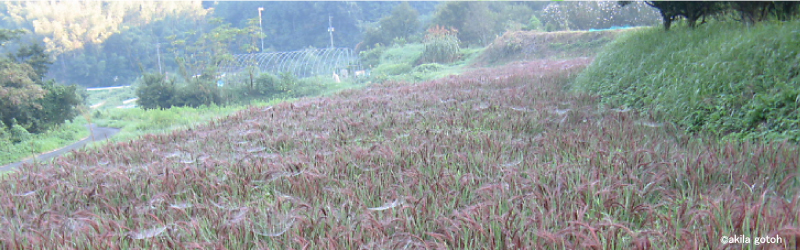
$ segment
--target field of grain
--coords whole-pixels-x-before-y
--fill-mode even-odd
[[[598,105],[599,97],[574,94],[565,90],[571,79],[591,61],[586,58],[569,60],[524,62],[421,83],[389,82],[325,97],[307,98],[271,106],[254,107],[196,128],[116,143],[88,152],[77,152],[44,165],[25,165],[20,172],[2,177],[0,200],[0,241],[3,249],[160,249],[164,248],[235,249],[650,249],[747,248],[752,245],[719,243],[722,236],[781,236],[782,244],[762,245],[768,248],[793,249],[798,246],[800,210],[798,203],[798,145],[782,143],[724,143],[698,135],[686,135],[671,125],[648,119],[647,115]]]

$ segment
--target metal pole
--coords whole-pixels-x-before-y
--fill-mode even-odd
[[[265,9],[263,7],[259,7],[258,9],[259,13],[259,20],[260,32],[261,44],[261,48],[260,52],[263,53],[264,49],[264,39],[262,21],[262,16],[261,12]]]

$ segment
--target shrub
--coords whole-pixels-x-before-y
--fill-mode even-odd
[[[275,94],[277,91],[277,87],[281,84],[279,78],[274,75],[267,73],[261,73],[255,80],[256,85],[255,88],[256,94],[263,96]]]
[[[151,74],[144,74],[141,81],[140,86],[136,89],[136,94],[139,99],[137,101],[138,106],[144,109],[153,109],[158,108],[163,109],[172,107],[172,100],[176,93],[174,80],[167,81],[164,75],[153,73]]]
[[[361,51],[359,54],[362,65],[375,66],[379,65],[381,62],[381,57],[385,49],[383,46],[377,45],[379,46],[376,46],[372,49],[364,51]]]
[[[219,90],[213,81],[203,80],[199,80],[194,83],[187,84],[178,89],[177,93],[171,103],[176,106],[187,106],[192,107],[209,106],[213,104],[221,104],[221,98]]]
[[[436,25],[428,30],[424,40],[424,48],[421,61],[424,63],[430,63],[434,62],[441,63],[448,63],[456,60],[458,57],[460,49],[459,44],[459,40],[457,36],[458,30],[452,29]]]
[[[10,138],[13,143],[17,143],[30,139],[31,136],[29,132],[23,127],[18,124],[13,124],[9,132],[10,132]]]

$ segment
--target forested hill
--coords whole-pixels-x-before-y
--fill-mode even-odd
[[[264,7],[261,13],[264,36],[265,50],[281,51],[302,49],[308,47],[328,47],[331,35],[327,32],[329,17],[334,27],[334,42],[337,47],[354,47],[362,38],[363,26],[377,20],[391,12],[400,2],[298,2],[148,1],[144,2],[128,1],[99,2],[95,1],[22,1],[18,2],[0,2],[0,27],[8,29],[24,29],[28,34],[21,40],[32,43],[42,43],[55,61],[49,76],[65,83],[76,83],[87,86],[101,86],[124,85],[141,75],[140,68],[147,70],[158,70],[159,54],[167,53],[166,58],[161,58],[161,68],[175,68],[175,56],[168,53],[184,48],[169,48],[177,40],[191,41],[191,33],[202,33],[219,26],[228,25],[233,28],[250,28],[250,32],[258,32],[259,7]],[[436,2],[410,2],[422,15],[429,15],[435,8]],[[237,44],[229,47],[232,53],[250,53]],[[251,34],[250,40],[256,40],[260,34]],[[247,41],[260,47],[259,41]],[[218,17],[222,21],[213,21]]]
[[[46,77],[64,84],[79,84],[87,87],[129,85],[144,73],[153,72],[186,75],[197,75],[209,72],[188,72],[193,68],[217,67],[232,54],[299,50],[311,47],[322,48],[332,46],[350,48],[360,52],[378,47],[422,42],[426,30],[435,27],[448,27],[456,31],[461,47],[484,47],[507,31],[531,30],[554,31],[644,25],[653,24],[657,17],[651,8],[639,1],[621,9],[616,2],[493,2],[447,1],[443,2],[335,1],[266,2],[232,1],[19,1],[15,2],[0,2],[0,28],[12,30],[21,29],[26,31],[19,41],[23,44],[40,43],[54,63]],[[5,47],[9,52],[16,49],[13,45]]]
[[[321,47],[329,46],[330,40],[328,29],[329,16],[334,30],[334,45],[338,47],[352,47],[361,41],[364,27],[371,22],[375,22],[390,14],[395,7],[402,2],[392,1],[354,1],[350,2],[336,1],[329,1],[311,2],[307,1],[293,2],[261,2],[205,1],[202,7],[214,9],[213,15],[221,18],[235,26],[242,27],[246,26],[248,21],[255,18],[257,22],[259,7],[263,7],[262,16],[262,23],[265,34],[265,43],[268,47],[278,51],[297,50],[308,46]],[[431,15],[439,2],[427,1],[413,1],[408,4],[413,8],[424,18]],[[424,29],[420,25],[419,32]]]

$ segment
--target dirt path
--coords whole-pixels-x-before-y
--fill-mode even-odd
[[[114,135],[121,130],[116,128],[98,127],[92,124],[86,126],[94,132],[90,136],[72,144],[54,151],[49,152],[38,155],[36,158],[37,161],[45,161],[82,147],[86,144],[93,141],[99,141],[106,140]],[[29,158],[22,161],[17,162],[8,164],[4,166],[0,167],[0,172],[4,172],[9,171],[16,169],[24,163],[30,163],[33,159]]]

